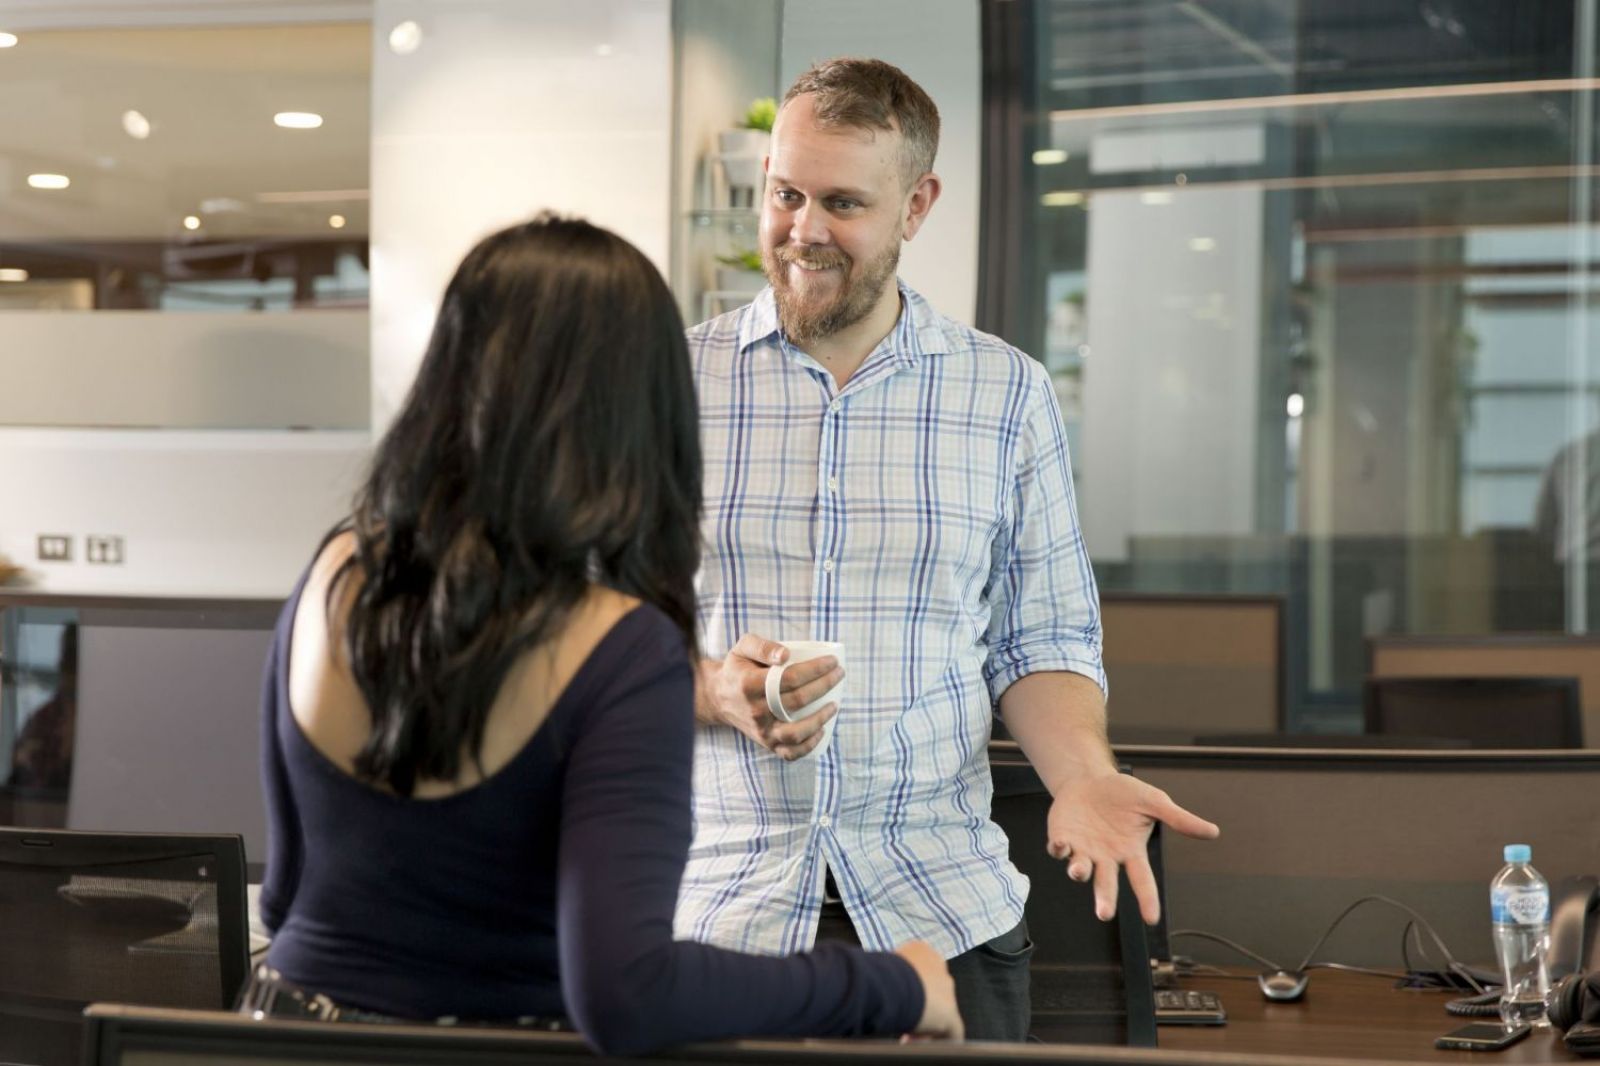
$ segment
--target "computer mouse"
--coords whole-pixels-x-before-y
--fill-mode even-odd
[[[1262,973],[1257,978],[1264,997],[1272,1001],[1288,1002],[1300,999],[1306,990],[1309,976],[1304,972],[1279,969]]]

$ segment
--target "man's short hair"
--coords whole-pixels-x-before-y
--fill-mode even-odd
[[[824,127],[842,127],[875,130],[897,130],[902,136],[902,168],[906,187],[933,168],[938,145],[940,122],[938,109],[927,93],[902,70],[882,60],[847,57],[821,61],[800,75],[784,95],[783,104],[802,94],[815,94],[814,109],[817,123]]]

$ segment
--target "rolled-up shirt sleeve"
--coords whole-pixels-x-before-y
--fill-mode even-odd
[[[991,608],[984,676],[996,706],[1007,688],[1030,673],[1067,670],[1091,678],[1105,692],[1108,688],[1101,655],[1102,640],[1097,589],[1077,514],[1068,448],[1061,415],[1048,373],[1035,363],[1023,404],[1015,467],[1011,514],[994,541],[992,568],[986,595]]]

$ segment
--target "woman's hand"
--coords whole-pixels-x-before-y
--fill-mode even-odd
[[[915,1030],[916,1035],[960,1041],[964,1038],[964,1026],[957,1007],[954,983],[944,958],[924,941],[909,941],[896,948],[895,953],[912,965],[923,986],[925,997],[924,1010]]]

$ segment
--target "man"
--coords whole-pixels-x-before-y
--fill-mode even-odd
[[[786,95],[773,132],[761,218],[761,249],[769,286],[752,304],[690,330],[707,458],[701,608],[705,651],[697,699],[696,834],[677,909],[677,934],[745,950],[786,953],[806,948],[820,928],[879,950],[917,936],[947,955],[969,1038],[1025,1040],[1028,1027],[1026,881],[1009,862],[1007,839],[989,817],[992,788],[986,754],[995,708],[1052,793],[1048,848],[1077,880],[1093,878],[1098,915],[1114,914],[1118,864],[1125,866],[1147,921],[1157,918],[1157,896],[1144,845],[1154,819],[1199,837],[1218,830],[1116,768],[1105,738],[1097,596],[1075,514],[1064,434],[1048,376],[1039,364],[1000,341],[944,319],[895,277],[901,242],[914,238],[938,198],[936,106],[898,68],[873,60],[823,62],[801,76]],[[843,702],[795,724],[777,721],[764,702],[767,667],[784,661],[788,639],[841,641],[845,657],[797,663],[783,673],[783,704],[799,708],[850,676]],[[832,744],[807,758],[837,714]]]

